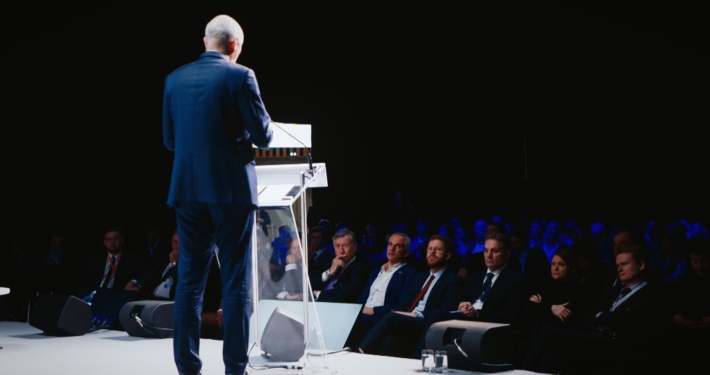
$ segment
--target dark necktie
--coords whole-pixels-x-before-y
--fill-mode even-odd
[[[414,300],[410,307],[407,311],[412,312],[421,300],[428,290],[435,277],[436,276],[432,275],[430,277],[424,286]]]
[[[342,268],[338,268],[335,273],[334,273],[332,278],[329,282],[324,289],[325,290],[329,290],[333,289],[342,272]]]
[[[624,287],[620,292],[619,300],[625,297],[631,290],[630,288],[626,287]]]
[[[110,266],[108,271],[101,286],[105,288],[108,288],[110,280],[112,276],[114,267],[115,267],[115,256],[110,257]]]
[[[490,273],[487,273],[486,279],[479,292],[476,297],[473,301],[472,303],[476,301],[479,298],[481,302],[485,302],[485,301],[489,293],[492,286],[492,280],[494,276],[494,274],[489,272]]]

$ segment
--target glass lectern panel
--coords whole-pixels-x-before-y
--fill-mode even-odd
[[[327,369],[325,358],[326,349],[319,319],[312,296],[312,292],[308,278],[306,252],[304,252],[301,229],[301,198],[295,198],[290,205],[271,207],[261,207],[258,213],[255,241],[254,270],[252,293],[255,309],[251,317],[250,334],[250,365],[255,368],[302,367],[312,373]]]

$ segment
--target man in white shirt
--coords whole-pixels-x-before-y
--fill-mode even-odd
[[[364,305],[345,345],[352,348],[357,347],[362,339],[383,315],[394,310],[401,299],[405,297],[416,271],[405,263],[405,258],[409,255],[411,240],[406,234],[400,232],[390,233],[387,239],[387,263],[371,272],[366,285],[357,302]]]
[[[427,248],[427,260],[430,270],[419,274],[414,277],[406,296],[400,302],[397,310],[390,313],[385,314],[366,336],[359,345],[360,351],[364,353],[403,357],[410,357],[417,340],[426,324],[428,316],[438,311],[449,311],[454,308],[462,287],[462,281],[457,275],[447,269],[448,263],[453,251],[453,245],[450,239],[440,235],[435,235],[430,238]]]

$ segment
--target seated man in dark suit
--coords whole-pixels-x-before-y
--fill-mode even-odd
[[[486,233],[483,238],[483,251],[471,254],[466,257],[464,270],[463,269],[458,272],[459,276],[466,278],[469,275],[479,272],[483,272],[487,270],[486,260],[484,259],[485,243],[488,235],[494,233],[502,233],[507,239],[507,229],[505,225],[499,222],[491,222],[486,229]],[[517,255],[509,250],[506,262],[507,268],[515,271],[522,274],[521,262]],[[506,247],[510,250],[510,246]]]
[[[335,250],[335,257],[331,262],[330,268],[324,271],[321,275],[320,279],[316,278],[312,286],[314,296],[317,301],[322,302],[330,302],[353,303],[355,302],[366,284],[368,275],[370,271],[368,266],[363,260],[356,256],[357,246],[355,235],[352,231],[345,229],[337,232],[333,237],[333,243]]]
[[[640,370],[641,364],[651,358],[657,344],[658,334],[666,320],[663,315],[664,309],[659,303],[657,284],[648,283],[646,272],[646,255],[642,248],[637,246],[629,246],[618,249],[616,257],[617,271],[621,285],[619,287],[607,286],[600,303],[587,318],[587,331],[579,331],[558,327],[549,326],[540,330],[536,337],[532,348],[526,358],[522,369],[548,373],[556,373],[560,371],[572,371],[602,366],[606,371],[613,369]]]
[[[124,250],[124,238],[121,230],[115,227],[109,228],[105,231],[104,245],[107,251],[94,256],[86,269],[80,287],[99,288],[122,289],[138,291],[141,290],[137,283],[138,279],[145,274],[146,270],[136,254]]]
[[[322,273],[329,269],[332,265],[332,261],[335,255],[325,247],[328,241],[326,230],[319,226],[313,228],[309,231],[308,252],[308,272],[311,285],[319,283],[322,279]]]
[[[410,245],[410,238],[405,234],[398,231],[389,235],[387,239],[387,263],[373,270],[370,275],[367,283],[357,302],[364,305],[345,345],[353,348],[358,346],[361,340],[380,319],[384,315],[396,309],[400,300],[405,297],[416,271],[405,263],[405,259],[409,255]]]
[[[420,352],[424,347],[426,332],[431,325],[437,322],[458,319],[511,324],[517,319],[522,305],[522,297],[523,275],[513,270],[507,264],[510,254],[508,239],[504,233],[493,232],[486,235],[483,256],[487,270],[469,275],[466,279],[463,293],[460,297],[457,312],[443,311],[438,311],[430,316],[420,337],[415,352]]]
[[[168,254],[163,256],[152,269],[138,280],[138,284],[145,293],[147,298],[157,300],[174,300],[175,291],[178,280],[177,263],[179,256],[179,240],[177,231],[174,231],[171,240],[171,245],[172,251]]]
[[[364,353],[403,357],[410,357],[420,335],[427,322],[427,318],[436,311],[448,311],[455,309],[463,284],[461,279],[454,273],[447,269],[448,263],[453,251],[453,243],[446,237],[439,235],[434,235],[429,240],[427,247],[427,262],[430,268],[429,272],[421,273],[415,276],[406,296],[400,302],[397,310],[384,315],[365,337],[359,345],[360,352]]]

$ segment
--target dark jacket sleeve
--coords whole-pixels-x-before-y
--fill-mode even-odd
[[[271,120],[262,101],[257,81],[253,71],[249,70],[246,75],[238,97],[240,111],[243,117],[246,130],[249,134],[249,141],[260,148],[267,148],[272,139],[272,131],[270,127]]]
[[[480,320],[488,322],[501,323],[512,323],[519,317],[522,303],[522,297],[521,293],[523,285],[522,281],[523,279],[522,275],[512,270],[505,270],[500,276],[498,280],[494,283],[489,296],[484,304],[482,309],[478,311],[478,316]]]
[[[422,313],[425,318],[433,312],[456,310],[460,301],[464,284],[462,279],[451,271],[447,270],[441,275],[442,279],[435,284],[435,288],[442,288],[435,298],[437,299],[431,301],[431,303],[427,300],[427,305],[425,309]],[[430,295],[430,299],[434,297]],[[443,282],[441,285],[438,283]]]
[[[416,272],[413,268],[405,265],[400,269],[397,272],[390,281],[385,298],[385,302],[383,306],[374,307],[375,316],[381,316],[396,309],[401,300],[406,297],[413,279]]]
[[[319,294],[318,301],[327,302],[355,303],[366,283],[369,272],[369,267],[357,258],[343,273],[339,278],[333,289],[329,290],[324,290]]]

